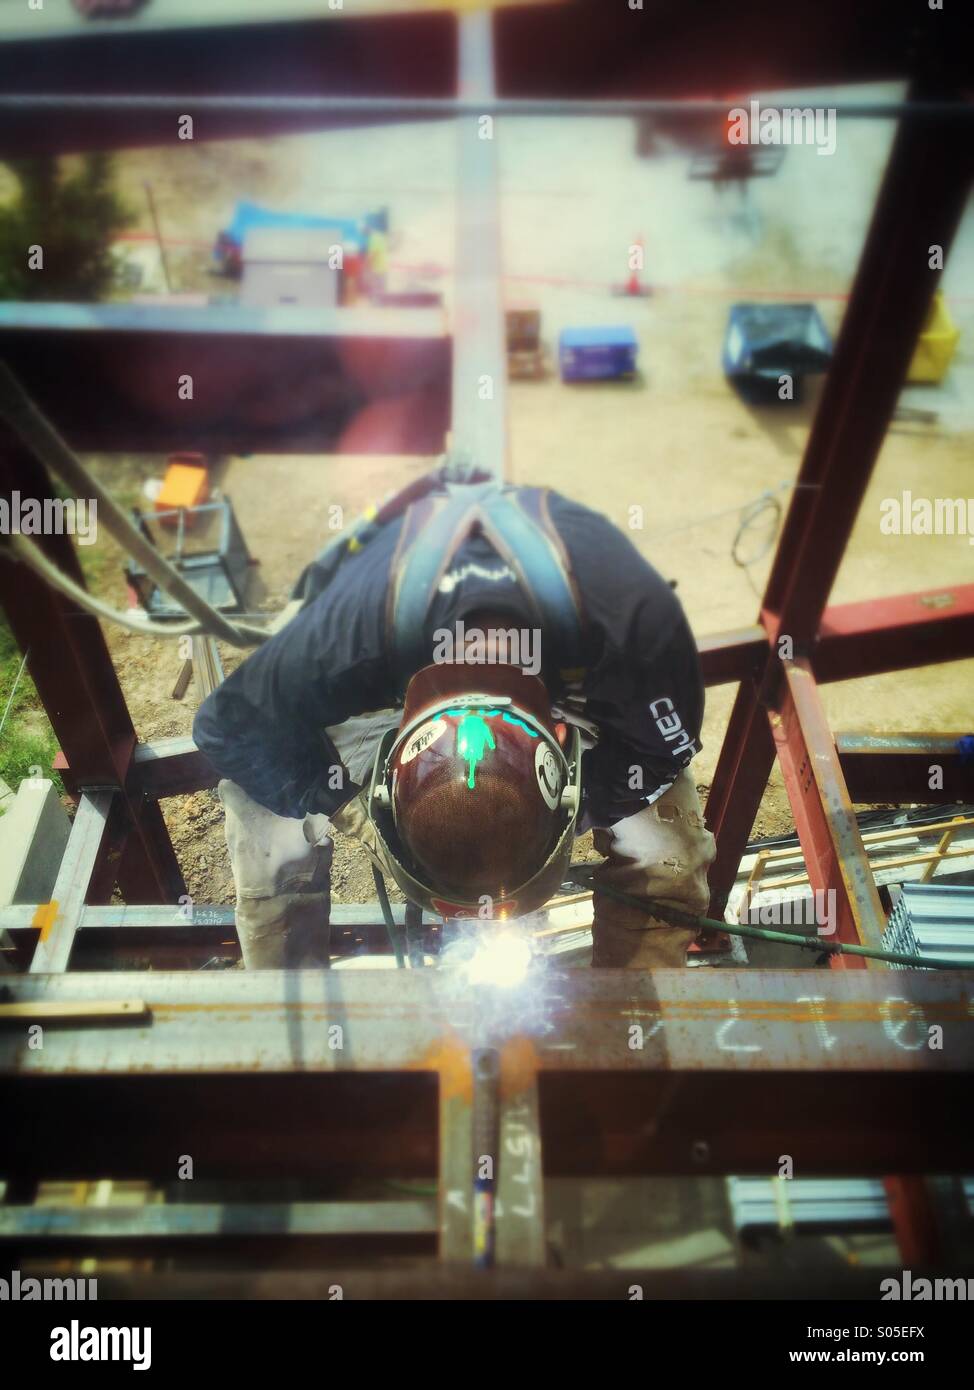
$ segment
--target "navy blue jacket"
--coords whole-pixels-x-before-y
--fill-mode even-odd
[[[353,716],[397,706],[397,685],[386,626],[386,603],[391,563],[403,521],[391,521],[357,553],[345,557],[333,577],[286,627],[254,652],[202,703],[194,723],[195,741],[221,774],[239,784],[252,798],[278,814],[292,817],[335,810],[358,789],[346,776],[337,788],[333,769],[341,762],[324,730]],[[541,669],[553,701],[596,725],[599,742],[583,755],[583,788],[589,812],[605,825],[632,811],[632,803],[670,783],[698,751],[704,700],[697,650],[681,606],[670,585],[642,558],[625,535],[601,515],[551,491],[548,510],[567,553],[584,609],[585,634],[577,665],[587,671],[580,683],[566,690],[555,673]],[[465,540],[439,587],[426,622],[431,662],[435,633],[486,609],[511,614],[511,627],[532,627],[532,611],[514,576],[481,535]],[[308,575],[314,593],[314,567]]]

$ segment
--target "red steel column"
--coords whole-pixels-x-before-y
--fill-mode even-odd
[[[930,268],[931,246],[940,246],[945,257],[965,206],[973,153],[960,123],[943,116],[905,117],[899,125],[840,333],[771,572],[761,614],[772,643],[759,686],[741,685],[707,805],[707,822],[718,837],[718,862],[712,874],[712,909],[720,910],[733,880],[731,863],[746,843],[771,765],[757,725],[764,720],[757,690],[771,706],[782,680],[776,638],[790,637],[792,657],[812,654],[828,599],[940,272]]]
[[[880,948],[886,920],[841,769],[836,748],[811,670],[806,662],[783,662],[786,684],[777,709],[768,716],[813,891],[834,894],[835,934],[824,939]],[[861,968],[870,963],[863,957],[835,955],[830,962],[835,969]]]
[[[174,902],[186,888],[159,806],[127,785],[136,735],[99,623],[22,566],[0,557],[0,602],[18,644],[28,655],[28,667],[69,767],[72,787],[114,787],[123,790],[113,817],[113,834],[125,840],[118,867],[118,884],[129,902]],[[42,500],[55,495],[44,469],[18,445],[0,446],[0,493]],[[71,539],[64,534],[36,537],[49,558],[79,583],[84,581]]]

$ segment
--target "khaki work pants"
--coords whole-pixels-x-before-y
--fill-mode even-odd
[[[697,791],[689,771],[684,769],[670,788],[652,804],[607,830],[595,828],[593,838],[596,849],[608,858],[594,873],[593,966],[643,969],[685,966],[687,950],[697,933],[694,929],[671,926],[649,913],[599,893],[599,884],[696,914],[706,913],[709,897],[706,873],[715,856],[715,838],[705,827]]]

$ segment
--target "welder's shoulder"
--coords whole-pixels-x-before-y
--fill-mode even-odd
[[[669,614],[675,619],[682,610],[671,585],[636,548],[629,536],[606,516],[551,490],[548,495],[549,515],[564,544],[576,581],[584,595],[588,590],[605,591],[607,595],[623,594],[650,604],[659,616]]]

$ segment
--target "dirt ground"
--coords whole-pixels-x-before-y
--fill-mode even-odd
[[[631,323],[640,341],[641,374],[635,383],[568,387],[555,378],[510,384],[510,474],[515,480],[547,484],[608,515],[665,576],[672,579],[698,636],[750,625],[773,553],[775,518],[769,507],[740,544],[754,562],[744,567],[731,556],[744,507],[768,491],[786,508],[819,395],[813,385],[800,404],[750,409],[729,390],[718,362],[729,303],[752,292],[785,291],[813,295],[831,332],[837,329],[887,146],[888,130],[851,133],[845,162],[803,171],[792,157],[787,178],[756,190],[747,209],[686,183],[684,162],[672,154],[637,162],[629,123],[596,121],[570,140],[561,127],[503,147],[504,238],[508,301],[537,303],[549,348],[565,323]],[[452,258],[451,149],[446,135],[416,137],[411,148],[402,133],[359,135],[347,146],[335,135],[227,144],[195,151],[148,151],[121,157],[122,181],[136,202],[140,180],[151,177],[167,235],[187,241],[173,258],[176,288],[226,288],[207,275],[205,249],[239,197],[256,197],[272,206],[341,210],[387,203],[393,216],[393,281],[447,286],[431,269]],[[952,312],[965,333],[950,379],[921,398],[938,413],[934,424],[895,424],[887,438],[831,599],[843,602],[971,581],[974,555],[966,537],[885,536],[879,530],[880,502],[907,489],[931,498],[971,495],[972,419],[974,232],[966,220],[951,263]],[[371,501],[429,467],[432,460],[383,456],[224,459],[216,471],[259,566],[259,607],[276,611],[306,561],[329,539],[328,508],[338,502],[350,521]],[[824,700],[834,730],[971,730],[973,661],[825,687]],[[180,664],[175,648],[112,629],[107,635],[141,739],[152,740],[189,732],[198,697],[192,685],[182,703],[170,697]],[[164,802],[165,814],[194,899],[218,903],[234,899],[215,792]],[[709,690],[702,752],[694,766],[702,796],[710,785],[735,688]],[[333,876],[337,901],[370,901],[372,881],[362,857],[339,846]],[[161,458],[95,459],[99,474],[121,490],[135,490],[162,470]],[[625,277],[624,249],[639,234],[646,242],[648,299],[615,299],[610,284]],[[775,773],[754,828],[755,835],[778,833],[794,826],[780,779]],[[120,562],[104,566],[104,588],[123,602]],[[220,648],[228,671],[240,655]]]

